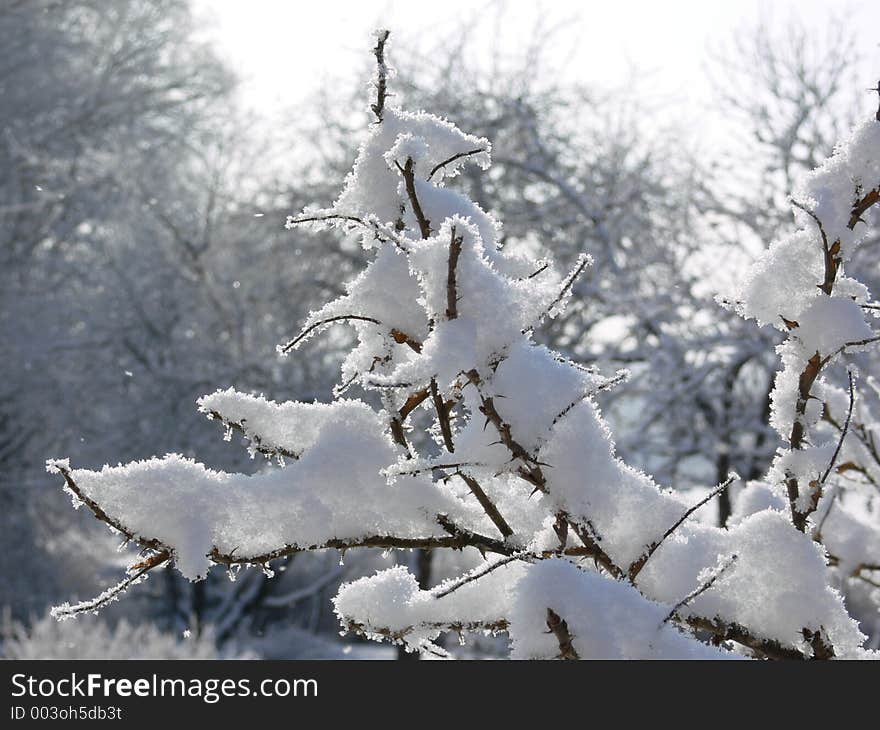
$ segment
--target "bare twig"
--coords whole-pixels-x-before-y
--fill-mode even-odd
[[[458,469],[466,467],[482,467],[487,465],[480,462],[445,462],[409,469],[394,469],[392,473],[395,475],[405,475],[414,476],[436,471],[444,471],[453,470],[456,474]]]
[[[422,389],[409,396],[404,404],[399,411],[399,415],[401,419],[406,419],[408,415],[426,399],[429,395],[428,389]]]
[[[456,236],[456,228],[452,225],[451,232],[451,237],[448,261],[447,284],[447,305],[446,314],[447,320],[454,320],[458,317],[457,306],[458,296],[457,296],[456,273],[457,262],[461,252],[462,244],[463,240],[462,236]]]
[[[64,620],[82,613],[94,612],[116,600],[130,587],[140,582],[148,572],[168,561],[170,557],[169,552],[160,552],[132,567],[130,571],[135,571],[118,583],[103,592],[95,598],[72,605],[65,603],[51,609],[51,615],[58,620]]]
[[[853,375],[851,371],[847,371],[848,383],[849,402],[848,409],[844,424],[837,444],[830,461],[818,484],[820,489],[825,483],[837,460],[845,438],[848,432],[852,416],[854,406],[855,396]]]
[[[417,221],[422,238],[426,239],[430,238],[431,233],[430,222],[425,216],[418,198],[415,183],[414,162],[412,158],[408,157],[403,168],[398,162],[394,162],[403,177],[407,193],[413,213]]]
[[[477,580],[506,565],[517,560],[530,560],[530,555],[526,552],[519,552],[503,557],[493,561],[487,561],[478,567],[455,580],[449,583],[443,584],[432,590],[433,597],[437,599],[442,598],[454,592],[463,586]]]
[[[711,588],[716,581],[735,563],[738,558],[737,554],[733,554],[714,572],[708,580],[677,603],[663,620],[660,625],[664,625],[674,618],[682,608],[690,603],[699,596]]]
[[[450,418],[452,403],[445,402],[437,386],[436,379],[432,378],[430,382],[430,390],[432,399],[437,415],[445,448],[451,453],[455,451]]]
[[[587,391],[570,403],[555,416],[551,423],[551,428],[577,405],[587,399],[599,393],[612,389],[619,384],[627,380],[630,376],[630,371],[621,368],[614,376],[607,379],[594,388]]]
[[[426,179],[430,181],[436,173],[447,165],[461,158],[470,156],[482,153],[486,151],[482,148],[477,148],[468,151],[456,153],[450,157],[434,166]]]
[[[398,233],[371,216],[365,219],[352,215],[332,212],[296,217],[288,215],[285,226],[288,230],[297,225],[326,222],[341,222],[354,224],[372,231],[378,240],[392,243],[403,252],[407,251],[406,239],[401,237]]]

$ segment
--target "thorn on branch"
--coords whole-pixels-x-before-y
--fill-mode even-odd
[[[601,392],[613,389],[617,385],[628,380],[631,374],[629,370],[621,369],[613,376],[609,378],[594,388],[585,392],[580,396],[569,404],[555,416],[551,422],[551,429],[561,419],[566,415],[576,406],[583,401]]]
[[[439,599],[449,595],[465,585],[475,581],[508,564],[517,560],[521,560],[530,561],[530,554],[526,552],[517,552],[512,554],[491,562],[487,562],[456,580],[450,583],[442,584],[431,591],[435,599]]]
[[[364,219],[357,216],[331,212],[298,217],[288,216],[284,227],[289,230],[298,225],[313,223],[335,222],[352,224],[371,230],[378,240],[393,243],[400,251],[407,252],[406,241],[399,235],[399,231],[392,230],[371,215]]]
[[[573,637],[568,629],[567,622],[563,619],[550,608],[548,606],[546,623],[550,633],[554,634],[558,642],[560,651],[557,658],[564,660],[576,660],[580,659],[578,654],[573,645]]]
[[[550,267],[550,263],[546,262],[536,270],[527,276],[526,279],[532,279],[538,276]]]
[[[436,379],[432,378],[430,384],[430,388],[432,399],[437,415],[445,448],[450,453],[454,453],[454,444],[450,416],[452,404],[444,401],[437,386]]]
[[[128,588],[141,582],[148,572],[168,561],[172,555],[164,550],[129,568],[129,575],[120,582],[104,591],[95,598],[72,605],[65,603],[51,609],[51,616],[60,621],[70,618],[83,613],[96,612],[108,604],[117,600]]]

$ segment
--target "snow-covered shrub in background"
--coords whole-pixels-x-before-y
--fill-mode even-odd
[[[386,106],[385,32],[379,34],[376,119],[335,204],[290,218],[289,225],[332,227],[359,238],[374,258],[340,297],[312,313],[300,335],[279,349],[285,354],[336,322],[351,324],[359,340],[344,362],[334,403],[280,403],[228,389],[200,399],[201,410],[249,439],[253,450],[278,461],[257,475],[224,474],[177,454],[90,472],[56,459],[48,467],[61,474],[74,500],[147,553],[124,581],[93,601],[54,609],[59,619],[97,608],[169,561],[189,580],[202,580],[212,566],[269,565],[273,559],[306,550],[362,548],[467,550],[484,558],[476,568],[426,591],[406,568],[398,566],[342,586],[334,603],[345,629],[422,652],[445,653],[434,643],[443,632],[507,632],[513,658],[863,657],[863,636],[835,587],[824,547],[806,527],[823,484],[808,490],[806,479],[837,459],[833,449],[793,442],[768,477],[769,492],[779,479],[803,485],[790,513],[768,504],[723,529],[689,519],[709,497],[694,505],[620,460],[593,397],[624,378],[606,378],[531,340],[534,327],[564,310],[573,282],[590,263],[586,255],[564,276],[549,262],[501,247],[499,221],[448,184],[467,164],[490,165],[490,143],[425,112],[411,113]],[[740,307],[744,314],[768,320],[782,313],[795,333],[785,345],[774,414],[779,427],[811,427],[790,388],[816,347],[822,359],[873,338],[858,304],[867,294],[854,282],[844,281],[836,297],[821,298],[805,258],[815,253],[805,238],[792,259],[782,244],[754,269]],[[870,122],[811,182],[811,214],[829,216],[826,259],[845,256],[857,242],[839,218],[852,209],[823,191],[857,187],[863,197],[880,183],[878,134]],[[377,395],[381,408],[342,396],[355,385]],[[834,559],[850,563],[868,545],[864,541]],[[771,302],[782,281],[790,290]],[[730,486],[734,474],[709,496]],[[422,421],[433,440],[421,438]]]
[[[0,656],[7,659],[247,659],[258,658],[254,653],[218,652],[213,633],[209,628],[198,635],[183,637],[163,632],[149,624],[132,625],[124,619],[112,627],[100,618],[82,616],[75,626],[69,622],[59,622],[47,615],[29,625],[6,618],[3,623]]]

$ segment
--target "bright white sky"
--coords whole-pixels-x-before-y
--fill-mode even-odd
[[[566,23],[563,40],[566,75],[583,82],[612,85],[625,80],[631,67],[650,72],[661,92],[673,94],[684,103],[707,101],[708,86],[703,69],[707,51],[728,39],[734,29],[760,21],[782,25],[793,16],[807,27],[821,28],[830,16],[847,13],[861,33],[860,50],[866,57],[866,75],[873,79],[880,77],[880,2],[868,0],[548,0],[441,0],[434,2],[399,0],[195,0],[206,21],[206,30],[244,79],[243,93],[245,104],[266,115],[304,100],[319,84],[334,78],[350,80],[364,68],[364,55],[371,45],[370,31],[379,26],[389,27],[394,37],[416,38],[457,28],[463,20],[481,20],[477,35],[489,50],[494,42],[505,52],[513,53],[533,31],[537,18]],[[494,39],[494,22],[500,9],[504,17],[502,37]]]

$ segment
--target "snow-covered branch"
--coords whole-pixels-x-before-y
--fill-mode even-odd
[[[75,499],[115,531],[167,558],[190,580],[203,579],[212,564],[264,563],[305,549],[476,549],[485,562],[429,591],[402,565],[342,586],[333,603],[344,627],[372,638],[392,640],[412,650],[441,653],[434,643],[444,631],[508,632],[515,658],[860,657],[864,638],[832,583],[824,552],[803,527],[822,496],[822,483],[804,490],[809,469],[837,461],[835,450],[806,445],[819,374],[834,353],[873,339],[860,305],[868,299],[857,283],[840,276],[840,266],[857,242],[850,222],[872,197],[880,151],[880,133],[866,125],[810,183],[807,206],[833,245],[821,247],[816,230],[804,231],[772,248],[745,286],[741,312],[790,327],[774,401],[774,424],[792,431],[791,448],[774,467],[789,486],[792,519],[772,505],[743,514],[726,530],[696,520],[697,510],[730,486],[732,477],[694,503],[622,461],[593,396],[624,378],[607,379],[531,339],[536,322],[561,315],[590,259],[583,255],[565,277],[547,261],[501,245],[500,223],[467,196],[447,185],[465,166],[489,167],[490,144],[429,113],[407,113],[387,104],[386,33],[379,36],[376,118],[333,206],[292,219],[292,224],[374,222],[357,228],[372,259],[340,296],[312,314],[289,350],[335,321],[352,326],[357,340],[342,366],[342,380],[381,398],[381,410],[366,401],[338,398],[332,403],[279,403],[229,390],[202,397],[199,408],[241,432],[258,453],[295,457],[250,476],[219,472],[177,455],[94,471],[71,469],[66,462],[52,462]],[[417,425],[407,418],[422,406],[432,421],[430,439],[406,437]],[[856,186],[857,200],[843,205],[838,191]]]

